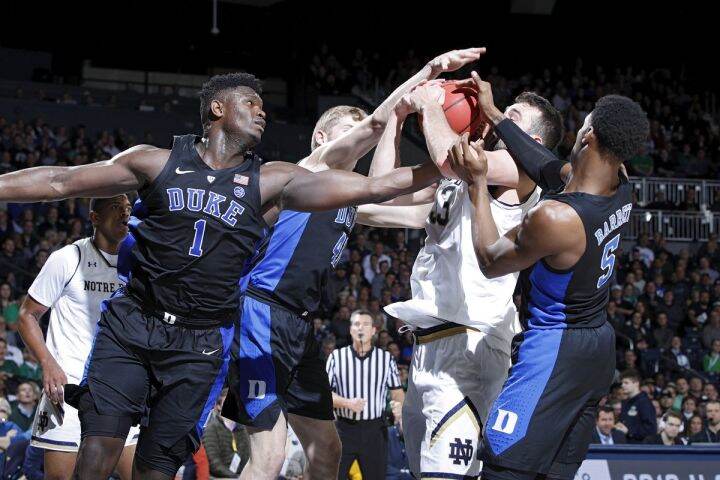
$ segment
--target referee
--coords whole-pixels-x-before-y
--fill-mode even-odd
[[[390,353],[372,346],[373,338],[376,333],[371,313],[366,310],[355,310],[350,317],[352,344],[332,352],[327,361],[327,370],[333,393],[333,404],[337,418],[336,425],[342,444],[342,451],[338,479],[345,480],[354,460],[358,459],[363,480],[381,480],[386,478],[387,450],[387,432],[383,417],[386,405],[387,392],[390,388],[392,401],[402,404],[404,396],[396,364]]]

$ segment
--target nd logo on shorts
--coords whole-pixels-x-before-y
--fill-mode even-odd
[[[514,412],[502,409],[498,409],[498,415],[491,429],[505,434],[511,434],[514,432],[518,419],[518,415]]]

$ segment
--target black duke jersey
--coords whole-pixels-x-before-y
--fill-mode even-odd
[[[260,158],[253,155],[237,167],[214,170],[203,162],[195,147],[200,138],[195,135],[176,136],[166,165],[154,181],[139,191],[140,197],[135,204],[129,224],[130,234],[122,246],[118,261],[118,272],[127,277],[127,291],[143,305],[184,318],[190,323],[205,326],[236,316],[239,298],[238,278],[262,236],[265,224],[262,218],[259,185]]]

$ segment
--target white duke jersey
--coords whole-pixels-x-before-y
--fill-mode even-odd
[[[470,199],[467,184],[459,180],[444,179],[437,189],[433,206],[425,225],[427,236],[424,247],[420,251],[413,267],[411,278],[412,300],[386,305],[385,310],[391,315],[419,328],[428,328],[447,322],[452,322],[470,326],[502,340],[508,347],[513,335],[520,331],[512,296],[520,273],[514,273],[488,280],[482,273],[477,261],[472,238],[472,218],[474,207]],[[519,224],[524,216],[539,200],[540,190],[537,186],[530,197],[521,205],[508,205],[491,198],[491,211],[500,236]]]
[[[70,383],[78,384],[82,378],[85,363],[91,349],[96,326],[100,314],[101,302],[110,297],[112,293],[123,285],[117,275],[117,255],[111,255],[100,251],[93,243],[91,238],[84,238],[51,254],[27,293],[36,301],[51,309],[46,345],[52,355],[66,374]]]

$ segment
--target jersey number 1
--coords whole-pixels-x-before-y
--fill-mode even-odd
[[[188,253],[190,256],[199,257],[202,255],[202,244],[204,236],[206,224],[206,220],[202,219],[196,221],[194,225],[195,232],[192,246],[190,248]]]
[[[618,248],[620,239],[620,234],[618,234],[609,241],[604,248],[603,255],[601,262],[601,269],[606,271],[598,278],[597,285],[598,289],[602,287],[611,277],[613,273],[615,261],[615,255],[613,252]]]

